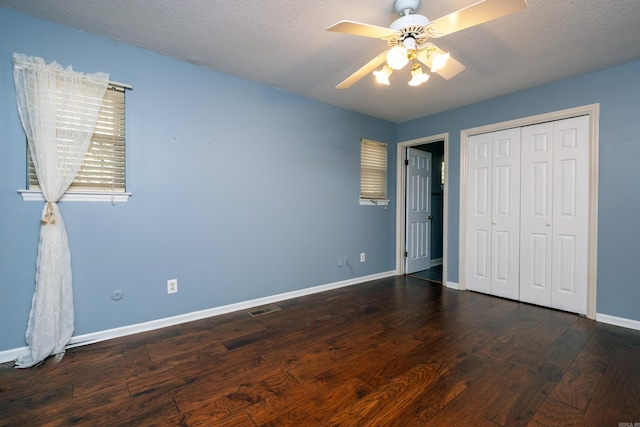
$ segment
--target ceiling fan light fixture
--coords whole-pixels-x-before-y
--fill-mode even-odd
[[[417,60],[447,81],[465,69],[464,65],[431,43],[426,42],[431,38],[439,38],[519,11],[527,7],[527,0],[480,0],[475,3],[434,20],[429,20],[426,16],[416,13],[421,0],[394,0],[394,11],[400,15],[388,28],[346,20],[340,21],[326,29],[330,31],[379,39],[387,42],[392,48],[379,54],[352,74],[335,88],[345,90],[373,71],[378,81],[388,86],[389,75],[394,71],[402,69],[407,63],[411,62],[412,86],[424,83],[430,76],[415,66]],[[376,73],[374,70],[384,64],[386,60],[386,65]]]
[[[386,57],[388,66],[395,70],[402,69],[409,61],[407,49],[401,46],[396,45],[391,48]]]
[[[414,63],[411,70],[412,79],[407,83],[411,86],[418,86],[428,80],[430,76],[422,71],[421,65]]]
[[[433,61],[432,60],[431,72],[436,72],[444,67],[450,57],[450,53],[442,53],[444,54],[439,54],[435,55]]]
[[[387,65],[385,65],[382,69],[378,71],[374,71],[373,73],[377,82],[384,85],[389,86],[390,84],[389,80],[389,76],[393,73],[393,69],[391,68]]]

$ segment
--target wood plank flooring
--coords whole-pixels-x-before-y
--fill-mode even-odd
[[[0,366],[0,425],[5,426],[373,426],[615,426],[640,423],[640,332],[597,323],[579,316],[479,294],[451,290],[430,282],[409,277],[394,277],[278,303],[282,310],[256,317],[239,312],[72,349],[57,363],[51,358],[39,367],[21,370]]]

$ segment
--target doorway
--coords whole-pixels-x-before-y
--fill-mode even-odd
[[[448,134],[440,134],[432,136],[403,142],[398,145],[397,192],[398,201],[397,206],[396,244],[397,250],[396,269],[400,275],[409,275],[434,282],[446,285],[446,271],[447,199],[447,190]],[[428,202],[430,210],[429,219],[428,243],[428,264],[416,271],[413,263],[408,259],[412,251],[412,240],[411,236],[412,226],[407,214],[411,209],[411,194],[407,195],[413,185],[407,177],[409,149],[428,153],[432,160],[430,185],[431,189]]]

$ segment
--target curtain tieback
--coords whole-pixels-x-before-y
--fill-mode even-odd
[[[41,224],[43,225],[50,224],[55,224],[55,217],[52,202],[47,202],[47,208],[46,212],[44,216],[41,220]]]

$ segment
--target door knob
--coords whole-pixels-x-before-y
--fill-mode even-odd
[[[429,215],[428,218],[429,220],[433,220],[433,216],[431,215]]]

